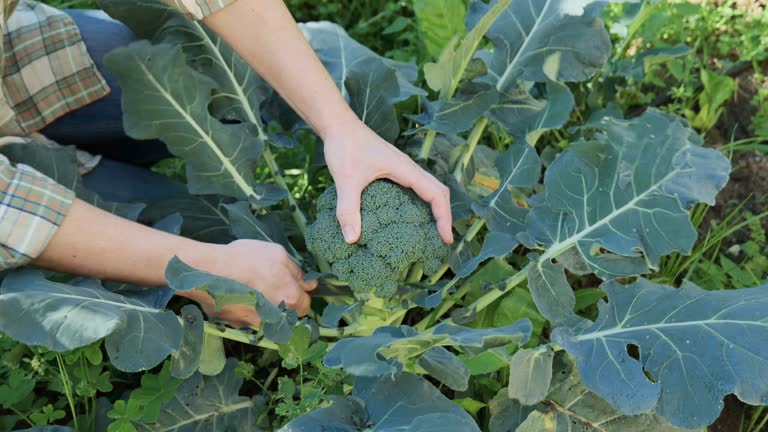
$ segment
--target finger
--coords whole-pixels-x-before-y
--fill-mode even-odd
[[[347,183],[337,183],[337,218],[340,224],[345,241],[350,244],[354,243],[359,239],[361,231],[361,224],[360,205],[362,190],[363,188],[349,181]]]
[[[285,266],[293,279],[299,280],[303,280],[304,274],[300,267],[296,264],[290,258],[286,258]]]
[[[304,281],[302,278],[301,284],[305,292],[310,292],[316,289],[318,285],[318,280],[308,281]]]
[[[400,168],[393,170],[391,179],[405,187],[411,188],[421,199],[430,204],[436,223],[438,231],[443,241],[448,244],[453,244],[452,221],[450,202],[450,193],[448,188],[431,175],[419,167],[411,161],[408,161],[411,163],[405,164]]]
[[[317,285],[317,281],[304,281],[305,275],[301,268],[293,262],[294,261],[289,260],[286,265],[290,274],[296,281],[300,287],[304,291],[311,291],[315,289]]]
[[[311,303],[311,299],[309,295],[304,292],[302,292],[299,297],[294,306],[292,306],[296,309],[298,316],[305,316],[308,312],[310,308]]]

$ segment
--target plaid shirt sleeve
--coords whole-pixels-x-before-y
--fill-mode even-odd
[[[199,20],[223,8],[237,0],[162,0],[162,1],[179,10],[187,16],[187,17]]]
[[[69,112],[105,96],[111,90],[91,59],[75,22],[65,13],[47,5],[32,1],[0,0],[2,4],[0,27],[2,38],[2,86],[0,90],[0,136],[25,136],[39,130],[56,119]]]
[[[41,254],[64,219],[74,200],[74,193],[25,164],[18,164],[14,167],[4,155],[0,155],[0,270],[25,265]]]

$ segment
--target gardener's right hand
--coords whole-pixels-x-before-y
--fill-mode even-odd
[[[260,292],[270,301],[276,305],[284,301],[287,307],[295,308],[300,316],[306,315],[310,306],[309,292],[317,286],[317,282],[304,282],[304,273],[291,259],[288,253],[281,245],[255,240],[238,240],[227,245],[211,245],[210,251],[203,255],[208,257],[189,264],[201,270],[235,280],[251,287]],[[235,328],[258,325],[260,321],[253,307],[246,305],[226,306],[215,312],[215,302],[208,293],[201,291],[191,291],[189,292],[177,292],[178,295],[189,298],[199,303],[209,317],[225,321]]]

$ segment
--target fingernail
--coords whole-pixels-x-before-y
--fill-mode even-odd
[[[348,243],[353,241],[354,239],[355,233],[355,229],[350,225],[345,225],[343,228],[343,232],[344,238]]]

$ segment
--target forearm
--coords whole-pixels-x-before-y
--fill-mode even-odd
[[[218,246],[205,244],[164,232],[121,218],[97,208],[80,200],[76,200],[62,224],[40,256],[32,262],[39,267],[84,276],[130,283],[151,287],[161,286],[165,284],[164,271],[169,260],[175,255],[193,265],[200,265],[216,255],[211,250]]]
[[[205,18],[204,22],[248,62],[250,66],[274,88],[287,102],[324,140],[340,129],[358,123],[359,119],[349,107],[333,81],[305,38],[282,0],[240,0]]]

